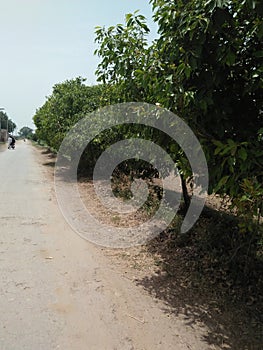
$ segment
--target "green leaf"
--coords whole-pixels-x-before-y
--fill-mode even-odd
[[[127,15],[126,13],[125,19],[126,17],[126,22],[130,21],[129,20],[132,16],[131,12],[130,14],[129,12]]]
[[[178,152],[178,148],[175,144],[171,144],[170,147],[169,146],[171,152],[173,153],[177,153]]]
[[[217,146],[218,147],[223,148],[224,147],[223,143],[217,140],[212,140],[213,144]]]
[[[235,63],[236,57],[235,53],[233,51],[229,51],[225,59],[226,64],[229,66],[233,65]]]
[[[191,67],[188,65],[187,64],[184,71],[187,79],[189,79],[191,74]]]
[[[221,178],[217,186],[216,185],[215,192],[216,192],[224,186],[227,182],[229,178],[229,176],[225,176]]]
[[[239,158],[243,160],[244,162],[247,158],[247,153],[246,149],[242,147],[242,149],[241,147],[238,151],[238,154]]]

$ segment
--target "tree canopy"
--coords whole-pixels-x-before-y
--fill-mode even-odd
[[[36,133],[37,137],[45,142],[56,150],[58,150],[61,143],[66,133],[79,119],[84,117],[88,113],[98,108],[103,103],[103,99],[102,95],[105,88],[102,86],[88,86],[84,84],[85,79],[79,77],[74,79],[65,81],[65,82],[56,84],[53,88],[53,92],[47,99],[43,106],[38,109],[35,114],[33,120],[37,128]]]
[[[102,106],[119,102],[140,101],[159,105],[175,113],[186,121],[200,141],[206,156],[209,168],[209,192],[228,196],[241,214],[251,218],[262,215],[263,177],[263,160],[262,139],[263,71],[262,63],[263,55],[263,2],[258,0],[192,0],[188,1],[158,0],[151,0],[154,21],[158,24],[159,37],[149,44],[146,37],[149,31],[145,17],[138,12],[126,15],[124,24],[108,27],[96,27],[96,41],[98,45],[96,53],[101,59],[96,72],[100,85],[87,87],[81,77],[55,85],[52,94],[47,99],[44,105],[37,110],[33,120],[37,128],[36,135],[54,149],[58,149],[67,131],[84,115]],[[181,172],[183,183],[192,176],[188,160],[177,145],[160,133],[147,129],[140,129],[141,135],[147,139],[151,136],[171,154]],[[121,132],[131,136],[131,128],[123,127]],[[113,133],[108,133],[108,143],[112,140]]]
[[[13,132],[16,128],[16,125],[8,116],[4,111],[0,111],[0,129],[6,129],[8,133],[9,132]]]
[[[26,126],[25,126],[21,128],[18,133],[20,137],[25,138],[31,138],[33,135],[33,129]]]
[[[176,113],[185,120],[199,138],[208,160],[210,180],[210,191],[229,195],[239,207],[242,212],[253,216],[262,213],[263,177],[262,125],[263,85],[262,67],[263,49],[263,24],[262,20],[263,6],[261,1],[215,0],[206,1],[202,0],[178,1],[150,0],[154,12],[153,17],[159,28],[159,38],[148,47],[145,37],[148,31],[145,22],[145,18],[137,13],[126,15],[126,25],[107,28],[97,28],[96,39],[100,46],[97,52],[101,58],[97,73],[100,80],[119,87],[122,92],[120,95],[122,100],[146,101],[152,103],[158,102],[164,107]],[[181,160],[180,165],[185,175],[189,177],[189,168],[186,162]]]

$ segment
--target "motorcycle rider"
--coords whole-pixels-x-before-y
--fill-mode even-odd
[[[8,149],[12,149],[10,148],[14,149],[15,147],[15,142],[16,142],[15,138],[11,135],[9,135],[8,140]]]

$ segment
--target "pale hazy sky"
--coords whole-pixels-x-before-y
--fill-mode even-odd
[[[46,96],[50,95],[54,84],[80,76],[87,78],[87,84],[91,85],[96,83],[95,70],[99,61],[93,54],[96,47],[94,43],[94,26],[112,26],[118,23],[124,23],[125,15],[139,9],[141,13],[146,16],[152,32],[150,39],[156,36],[156,25],[151,21],[152,11],[148,0],[18,0],[0,0],[0,107],[4,107],[7,114],[18,125],[18,130],[24,126],[33,127],[32,118],[35,112],[45,101]]]

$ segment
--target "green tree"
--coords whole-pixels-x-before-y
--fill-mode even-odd
[[[160,84],[166,86],[161,92],[160,99],[164,106],[176,112],[185,119],[199,137],[202,142],[209,163],[210,185],[210,191],[230,195],[243,212],[251,216],[262,213],[262,187],[263,179],[262,175],[263,163],[262,140],[260,136],[262,124],[263,86],[263,70],[262,65],[263,49],[262,44],[263,40],[263,2],[257,1],[245,0],[241,2],[237,0],[212,0],[208,1],[198,0],[176,2],[172,1],[152,0],[155,19],[159,26],[159,37],[156,47],[160,54],[156,72]],[[250,203],[250,210],[247,212],[247,203]]]
[[[262,47],[263,27],[262,21],[263,3],[259,1],[245,0],[241,2],[237,0],[197,0],[183,1],[151,0],[155,20],[159,27],[159,38],[148,48],[144,36],[147,32],[144,17],[138,18],[138,14],[126,16],[126,26],[119,25],[108,29],[98,27],[96,40],[101,45],[97,52],[102,59],[97,72],[98,76],[102,81],[121,86],[123,100],[145,101],[159,104],[183,117],[199,138],[206,154],[209,166],[210,182],[210,191],[229,195],[242,212],[251,217],[262,213],[262,151],[262,84],[262,63],[263,51]],[[189,176],[189,164],[182,153],[172,144],[170,148],[176,154],[177,164],[181,170],[184,182]],[[136,55],[136,46],[140,48],[139,59]],[[161,146],[170,147],[164,142]],[[246,211],[249,202],[250,211]]]
[[[33,134],[33,129],[30,128],[26,126],[25,126],[21,128],[18,133],[21,138],[31,138]]]
[[[144,95],[140,80],[137,82],[137,73],[142,71],[146,68],[148,55],[146,53],[148,46],[146,36],[149,31],[147,26],[145,17],[136,11],[134,14],[127,14],[125,18],[125,25],[119,24],[108,28],[96,26],[96,37],[95,41],[100,46],[95,52],[101,59],[96,72],[98,80],[105,84],[109,84],[115,86],[116,95],[116,102],[127,101],[138,101],[145,100],[146,96]]]
[[[34,115],[33,120],[37,128],[36,133],[37,138],[47,143],[51,147],[57,150],[59,147],[66,133],[78,120],[82,118],[88,113],[98,108],[102,104],[108,103],[103,96],[103,86],[99,85],[95,86],[88,86],[84,84],[85,79],[79,77],[72,80],[68,80],[62,83],[56,84],[53,88],[53,92],[47,99],[43,106],[38,109]]]
[[[13,132],[16,128],[16,124],[12,121],[4,111],[0,111],[0,127],[1,129],[5,129],[9,132]]]

